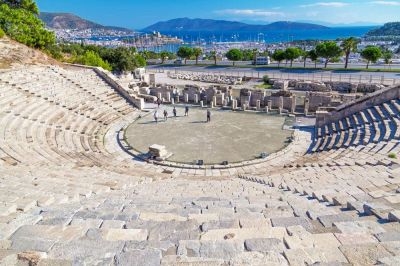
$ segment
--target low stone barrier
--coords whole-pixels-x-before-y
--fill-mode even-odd
[[[93,68],[93,69],[98,76],[99,76],[104,80],[112,87],[124,98],[129,102],[131,103],[140,110],[144,109],[144,99],[142,98],[136,98],[132,96],[116,81],[106,73],[103,69],[99,68]]]
[[[284,80],[270,79],[274,89],[279,89],[294,88],[295,90],[304,91],[320,92],[335,91],[345,93],[353,93],[358,92],[365,93],[369,93],[374,92],[386,88],[386,86],[378,84],[362,83],[355,83],[336,81],[317,82],[313,81],[295,80]]]
[[[140,110],[144,109],[144,99],[136,97],[131,96],[120,84],[109,75],[105,72],[105,70],[99,67],[95,67],[82,65],[74,64],[64,64],[66,65],[73,66],[81,68],[91,69],[100,77],[105,81],[125,99]]]
[[[316,122],[316,126],[320,127],[326,124],[338,121],[345,117],[349,116],[353,114],[361,111],[372,106],[379,105],[383,103],[391,100],[400,98],[400,85],[395,87],[389,88],[379,90],[373,93],[371,93],[352,102],[340,105],[334,111],[330,112],[317,112]]]

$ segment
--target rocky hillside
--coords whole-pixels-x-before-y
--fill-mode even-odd
[[[96,30],[109,30],[120,31],[130,33],[134,32],[133,31],[125,28],[109,26],[104,26],[99,24],[82,18],[73,14],[67,13],[55,13],[41,12],[39,16],[41,20],[45,23],[48,28],[59,30],[66,29],[85,30],[89,29]]]
[[[47,65],[52,64],[57,64],[59,63],[42,52],[38,50],[33,49],[12,40],[7,37],[3,37],[5,38],[0,38],[0,69],[4,69],[12,67],[17,67],[21,65],[32,64],[43,64]]]
[[[156,23],[142,30],[147,31],[158,31],[162,32],[169,31],[167,32],[178,31],[224,31],[257,31],[280,30],[304,30],[327,29],[327,27],[320,25],[308,23],[304,23],[283,21],[275,22],[270,24],[264,25],[255,25],[232,21],[205,19],[178,18],[166,21]]]
[[[366,35],[370,37],[375,36],[400,36],[400,22],[391,22],[385,24],[381,27],[374,29],[368,32]]]

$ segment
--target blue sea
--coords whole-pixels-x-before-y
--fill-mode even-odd
[[[338,38],[355,37],[363,37],[367,32],[376,27],[372,26],[364,26],[362,27],[339,27],[315,30],[278,30],[259,32],[205,32],[161,32],[163,35],[174,36],[184,40],[184,42],[189,43],[202,41],[207,43],[214,42],[247,42],[245,41],[272,43],[287,42],[295,40],[334,40]]]
[[[209,47],[216,43],[248,42],[269,44],[276,43],[285,43],[294,41],[309,40],[335,40],[339,38],[356,37],[364,37],[367,32],[376,27],[372,26],[361,26],[359,27],[339,27],[315,30],[277,30],[261,32],[212,32],[208,31],[198,32],[161,32],[161,34],[173,37],[175,36],[184,41],[184,45]],[[146,50],[152,50],[158,52],[162,50],[167,50],[175,53],[181,45],[169,44],[169,45],[154,47],[147,47]]]
[[[261,44],[265,45],[275,43],[285,43],[294,41],[311,40],[335,40],[339,38],[354,37],[364,37],[367,32],[376,26],[361,26],[359,27],[339,27],[314,30],[275,30],[260,32],[236,32],[232,31],[218,32],[207,31],[197,32],[186,32],[182,31],[166,32],[161,32],[162,35],[173,37],[177,37],[183,40],[184,44],[172,44],[157,46],[136,47],[140,50],[146,50],[158,52],[165,50],[172,52],[176,52],[181,45],[211,47],[216,43],[221,44],[230,43],[249,42]],[[114,40],[125,39],[126,37],[117,38],[114,36],[106,37],[93,37],[89,39],[97,41],[100,40]]]

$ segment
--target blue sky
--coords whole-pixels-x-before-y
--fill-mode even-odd
[[[120,26],[136,29],[140,29],[159,21],[182,17],[219,19],[241,21],[252,23],[264,23],[283,20],[290,21],[301,21],[324,22],[332,24],[351,24],[355,23],[380,24],[391,21],[400,21],[400,0],[387,0],[383,1],[365,0],[340,0],[326,1],[320,0],[314,1],[308,0],[212,0],[114,0],[36,0],[41,11],[56,12],[70,12],[85,18],[105,25]]]

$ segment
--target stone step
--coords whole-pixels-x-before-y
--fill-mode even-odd
[[[388,220],[392,222],[400,222],[400,211],[398,210],[392,210],[394,211],[390,211],[388,215]]]
[[[300,225],[301,226],[307,230],[311,231],[313,228],[313,226],[309,220],[310,219],[308,219],[301,217],[283,217],[281,218],[272,218],[271,220],[272,226],[277,227],[287,227],[291,226]]]
[[[254,238],[252,239],[246,239],[244,243],[246,251],[255,252],[263,252],[270,251],[281,252],[286,249],[282,239],[274,238]]]
[[[370,202],[372,203],[367,203],[363,204],[363,207],[365,214],[370,215],[374,215],[380,219],[388,219],[389,214],[392,210],[393,212],[393,208],[387,205],[380,203]]]
[[[380,258],[389,257],[393,256],[382,244],[376,243],[367,243],[363,244],[346,245],[339,247],[340,250],[344,255],[350,264],[355,265],[376,265]]]
[[[288,261],[290,265],[310,265],[318,263],[329,263],[326,265],[330,265],[330,263],[348,263],[348,261],[341,251],[337,248],[322,249],[318,248],[303,248],[299,249],[291,249],[285,250],[284,255]]]
[[[330,215],[326,215],[320,216],[317,218],[320,223],[325,227],[332,227],[334,223],[339,222],[346,222],[355,220],[355,217],[348,215],[345,213],[340,213],[338,214]]]
[[[164,256],[161,261],[161,266],[190,266],[194,265],[199,266],[222,266],[226,265],[226,263],[224,259],[209,258],[196,257],[180,256],[174,255],[170,255],[168,256]]]
[[[233,258],[238,254],[245,251],[244,246],[244,240],[232,240],[227,241],[223,239],[221,240],[180,240],[177,251],[177,255],[181,256],[194,257],[214,258],[218,259],[229,260]]]
[[[272,228],[268,227],[260,228],[252,228],[230,229],[216,229],[210,230],[201,235],[201,240],[231,240],[229,239],[238,240],[238,239],[242,240],[254,238],[275,238],[282,239],[286,234],[285,228],[273,227]]]

